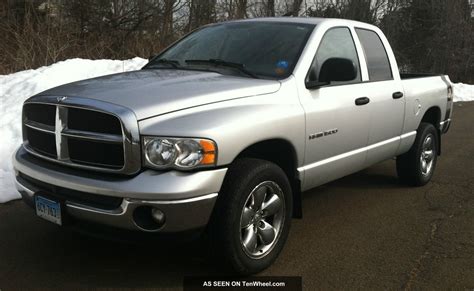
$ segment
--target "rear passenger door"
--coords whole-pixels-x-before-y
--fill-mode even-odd
[[[367,157],[366,165],[368,166],[378,162],[392,157],[396,154],[400,141],[400,137],[402,130],[405,111],[405,99],[403,95],[403,88],[398,76],[395,77],[392,71],[394,66],[390,63],[390,59],[394,60],[393,55],[390,50],[392,57],[387,53],[389,46],[385,39],[385,46],[381,38],[376,31],[363,28],[355,28],[356,33],[362,48],[367,66],[369,80],[366,83],[367,95],[370,99],[370,120]]]

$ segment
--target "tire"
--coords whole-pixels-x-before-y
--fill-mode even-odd
[[[436,165],[438,153],[438,148],[439,134],[435,127],[431,124],[422,122],[417,131],[417,135],[414,143],[410,150],[406,153],[397,157],[396,163],[397,173],[402,182],[412,186],[422,186],[428,183],[432,178]]]
[[[210,229],[211,249],[219,260],[238,274],[245,275],[255,274],[269,267],[276,259],[283,248],[289,232],[292,214],[292,193],[289,181],[283,170],[273,163],[259,159],[243,158],[237,160],[230,166],[218,197],[210,223]]]

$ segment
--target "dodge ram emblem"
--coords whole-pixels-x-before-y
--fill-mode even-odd
[[[58,103],[59,103],[67,99],[67,97],[65,96],[61,96],[63,97],[57,97],[57,99]]]

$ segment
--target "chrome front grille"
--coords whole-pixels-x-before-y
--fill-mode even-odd
[[[36,156],[58,163],[74,167],[105,172],[132,174],[138,172],[140,168],[140,153],[138,127],[134,114],[128,109],[112,104],[85,98],[71,97],[39,96],[28,99],[25,103],[23,109],[23,132],[24,146],[27,151]]]

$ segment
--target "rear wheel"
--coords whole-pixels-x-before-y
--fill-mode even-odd
[[[438,152],[438,141],[439,137],[438,132],[432,124],[428,123],[421,123],[417,131],[417,135],[414,143],[411,149],[406,153],[397,157],[397,163],[396,161],[398,177],[405,183],[415,186],[422,186],[429,182],[433,175],[437,160]]]
[[[287,177],[283,170],[273,163],[261,159],[238,159],[229,169],[223,186],[219,194],[211,222],[211,236],[213,248],[219,251],[219,256],[224,259],[233,270],[241,274],[252,274],[260,271],[271,265],[276,259],[283,247],[289,232],[292,210],[292,197],[291,188]]]

